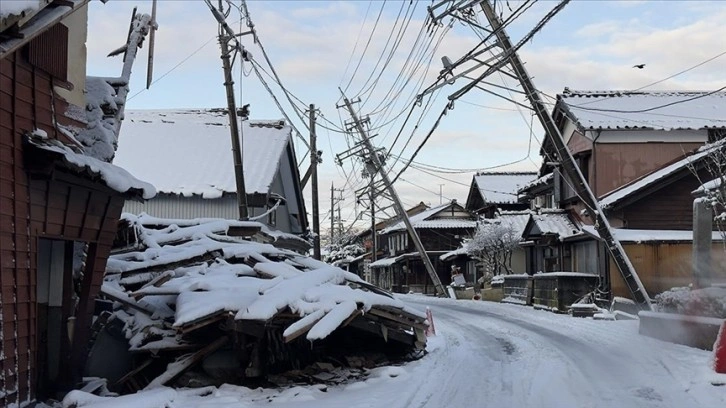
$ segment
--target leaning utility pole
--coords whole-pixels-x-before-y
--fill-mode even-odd
[[[372,246],[372,251],[371,262],[375,262],[377,259],[377,252],[378,248],[377,237],[376,223],[375,212],[375,171],[370,172],[370,200],[371,222]]]
[[[313,250],[314,248],[313,256],[315,260],[321,260],[320,236],[319,213],[319,201],[318,180],[317,167],[319,163],[319,156],[316,145],[316,130],[315,126],[316,122],[315,113],[315,105],[311,103],[309,107],[310,140],[310,157],[312,173],[311,172],[312,182],[312,194],[313,216],[313,231],[314,235],[313,240]]]
[[[230,132],[234,165],[239,213],[240,220],[244,220],[248,219],[247,198],[244,179],[243,158],[243,148],[240,140],[244,139],[239,127],[237,111],[236,107],[232,75],[232,69],[230,59],[230,53],[234,50],[230,50],[229,41],[233,39],[236,43],[235,50],[237,50],[244,56],[246,52],[242,46],[236,41],[236,35],[227,24],[223,12],[223,1],[219,0],[219,10],[215,9],[210,0],[205,0],[212,13],[219,23],[219,34],[218,39],[221,49],[221,56],[223,68],[227,101],[228,117],[230,125]]]
[[[359,134],[374,168],[371,174],[380,173],[382,179],[392,198],[397,215],[401,218],[405,225],[411,238],[432,281],[437,292],[443,296],[448,296],[423,246],[418,234],[412,225],[396,191],[393,187],[380,159],[376,150],[371,143],[367,134],[355,112],[350,101],[349,101],[341,89],[345,105],[350,113],[356,129]]]
[[[598,200],[593,193],[564,141],[563,137],[542,100],[530,77],[512,44],[499,18],[488,0],[483,0],[480,4],[500,47],[508,57],[508,61],[511,66],[534,110],[546,132],[546,136],[553,142],[567,178],[573,182],[575,191],[586,205],[586,210],[592,219],[595,219],[595,226],[600,236],[605,242],[615,262],[635,301],[643,307],[651,308],[651,300],[619,241],[614,238],[609,222],[604,215]]]

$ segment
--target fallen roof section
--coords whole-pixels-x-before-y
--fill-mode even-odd
[[[303,359],[307,352],[319,352],[319,345],[313,348],[304,341],[324,342],[339,330],[354,330],[344,336],[372,336],[391,347],[403,348],[412,352],[425,350],[426,314],[409,307],[386,291],[369,284],[354,274],[291,251],[229,234],[234,227],[251,227],[254,222],[214,220],[189,222],[179,225],[170,220],[154,218],[152,223],[125,213],[125,222],[136,231],[128,237],[137,241],[133,244],[116,242],[125,250],[110,256],[102,293],[122,306],[114,314],[124,321],[130,348],[137,353],[170,355],[167,368],[144,387],[150,388],[171,384],[183,373],[220,348],[229,348],[238,353],[249,353],[249,366],[240,370],[249,379],[272,371],[287,359]],[[248,346],[276,347],[274,364],[257,358]],[[179,351],[194,352],[191,359]],[[216,342],[223,337],[229,342]]]

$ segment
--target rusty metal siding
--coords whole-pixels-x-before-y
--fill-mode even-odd
[[[595,166],[593,174],[594,184],[594,192],[597,196],[601,196],[637,178],[650,172],[694,149],[703,144],[699,143],[625,143],[609,144],[597,143],[594,148],[592,160]]]
[[[54,77],[63,81],[67,81],[68,77],[68,28],[58,22],[46,31],[31,41],[28,45],[28,60],[32,65],[44,70]]]

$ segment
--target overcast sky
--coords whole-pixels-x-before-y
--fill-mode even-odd
[[[322,218],[329,209],[331,183],[344,190],[342,218],[351,222],[356,216],[355,191],[365,186],[361,164],[349,159],[337,166],[332,155],[343,152],[354,139],[338,131],[350,114],[340,108],[340,86],[350,98],[360,95],[359,114],[370,115],[375,142],[390,149],[417,92],[433,83],[442,67],[441,55],[455,61],[479,43],[477,33],[468,25],[446,21],[431,36],[424,25],[430,0],[417,3],[394,1],[248,1],[248,9],[263,46],[286,88],[306,105],[314,103],[324,117],[318,130],[318,147],[324,151],[320,177]],[[722,2],[668,1],[581,1],[572,1],[521,49],[521,57],[539,89],[552,97],[564,89],[591,90],[635,89],[663,79],[726,51],[726,9]],[[411,206],[420,201],[436,205],[441,197],[465,202],[474,169],[537,170],[540,162],[538,151],[543,132],[529,111],[477,88],[457,101],[419,152],[416,162],[432,166],[473,170],[459,174],[423,172],[419,165],[406,171],[396,186],[405,204]],[[146,60],[142,59],[135,68],[127,109],[217,108],[226,105],[215,20],[203,1],[159,0],[153,86],[144,91]],[[132,7],[138,6],[140,12],[150,13],[151,2],[128,0],[90,3],[87,71],[92,75],[119,75],[121,61],[104,56],[124,43]],[[409,159],[431,128],[450,95],[472,81],[463,78],[440,90],[430,104],[417,107],[391,152]],[[726,85],[726,55],[646,89],[659,90],[714,90]],[[250,103],[252,119],[277,119],[283,116],[247,63],[235,63],[236,86],[242,85],[240,105]],[[507,30],[514,44],[557,4],[553,1],[539,1],[511,23]],[[307,130],[270,77],[265,77],[296,127],[307,138]],[[241,41],[256,62],[269,71],[259,46],[247,35]],[[505,19],[524,2],[520,0],[496,2]],[[237,32],[248,30],[239,24],[240,15],[233,7],[227,20]],[[486,85],[482,86],[527,104],[520,94]],[[515,80],[495,75],[487,80],[514,88]],[[296,142],[299,159],[303,159],[306,147]],[[310,212],[310,186],[305,191]],[[424,112],[416,133],[412,129]],[[399,45],[388,59],[393,43]],[[632,68],[636,64],[647,64],[643,69]],[[412,76],[409,68],[420,67]],[[398,87],[410,78],[403,90]],[[487,21],[479,11],[479,21]],[[309,161],[303,160],[302,173]]]

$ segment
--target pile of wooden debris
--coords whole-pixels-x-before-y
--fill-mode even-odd
[[[131,356],[123,375],[99,375],[109,378],[109,388],[121,393],[163,385],[199,386],[226,383],[249,384],[278,384],[281,375],[291,382],[342,377],[318,374],[342,369],[353,376],[360,370],[393,360],[421,355],[425,348],[426,314],[406,306],[386,292],[361,280],[358,276],[300,254],[265,243],[274,241],[260,223],[222,220],[169,220],[125,214],[108,267],[101,294],[112,302],[108,311],[97,320],[99,327],[116,327],[117,337],[123,336]],[[113,329],[100,330],[89,359],[90,367],[112,367],[107,341],[99,341]]]

